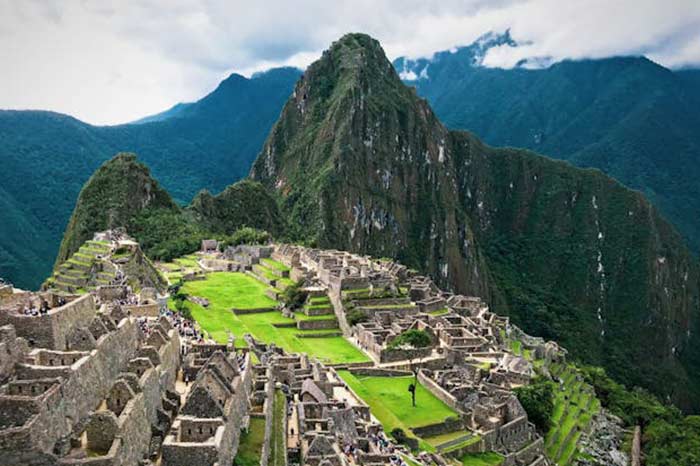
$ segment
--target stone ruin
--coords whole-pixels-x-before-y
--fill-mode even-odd
[[[553,361],[563,361],[567,353],[555,343],[531,337],[509,322],[508,318],[495,315],[480,298],[453,294],[439,289],[430,278],[419,275],[392,261],[378,260],[341,251],[311,249],[297,246],[282,245],[275,248],[274,257],[292,267],[292,272],[315,279],[334,301],[341,304],[346,312],[363,313],[364,320],[351,326],[342,321],[343,332],[384,369],[417,370],[419,379],[427,389],[459,413],[459,420],[426,427],[413,432],[419,436],[431,436],[464,430],[464,435],[437,447],[439,451],[450,450],[450,456],[483,451],[497,451],[505,457],[504,464],[522,466],[540,466],[549,464],[544,454],[543,439],[538,435],[512,390],[528,383],[534,375],[533,363],[521,355],[514,354],[507,343],[512,340],[520,341],[523,350],[538,358]],[[391,342],[408,329],[424,330],[431,338],[431,346],[422,349],[393,348]],[[325,403],[324,380],[313,388],[307,383],[306,396],[313,398],[316,405]],[[326,451],[333,442],[318,440],[313,450]],[[461,444],[468,445],[455,451],[450,448]],[[299,394],[305,384],[297,382]],[[319,461],[332,461],[321,454]],[[304,444],[300,442],[300,451],[303,457]],[[301,377],[306,377],[305,371],[300,371]]]
[[[0,309],[3,356],[0,377],[4,384],[0,389],[0,456],[7,465],[61,465],[94,464],[107,465],[136,464],[153,456],[179,406],[179,399],[174,391],[179,362],[179,336],[165,321],[153,320],[141,323],[121,313],[119,309],[106,304],[97,307],[92,295],[88,294],[39,316],[16,314],[13,309]]]

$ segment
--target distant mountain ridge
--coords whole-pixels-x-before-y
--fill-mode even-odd
[[[529,69],[526,62],[513,69],[488,68],[480,65],[480,58],[490,48],[503,45],[518,46],[507,33],[503,35],[488,34],[472,45],[437,53],[431,59],[411,60],[399,58],[393,62],[407,84],[415,87],[419,95],[427,99],[439,117],[449,128],[472,130],[491,145],[528,148],[548,156],[569,161],[579,166],[598,168],[629,186],[643,192],[676,226],[696,252],[700,251],[700,133],[700,70],[669,70],[643,57],[616,57],[592,60],[564,61],[542,68]]]
[[[217,192],[246,175],[250,166],[301,71],[290,68],[281,68],[258,74],[250,79],[235,74],[223,81],[214,91],[197,102],[181,105],[141,123],[102,127],[92,126],[69,116],[44,111],[0,111],[0,160],[5,174],[0,191],[0,276],[11,280],[19,287],[36,288],[50,272],[63,233],[81,187],[101,164],[119,152],[136,152],[180,204],[188,203],[199,190],[205,188]]]
[[[643,58],[630,57],[563,62],[541,69],[527,69],[540,64],[527,59],[512,70],[482,67],[484,55],[494,46],[518,47],[511,35],[490,33],[469,46],[436,53],[431,59],[397,59],[394,64],[401,77],[431,103],[439,118],[450,128],[473,130],[492,145],[523,147],[583,166],[597,167],[646,195],[673,222],[696,252],[700,249],[700,183],[696,182],[700,165],[697,161],[700,128],[697,98],[700,94],[700,70],[670,71]],[[11,279],[19,286],[36,287],[50,271],[61,237],[80,187],[100,164],[122,150],[136,152],[181,206],[189,202],[202,187],[216,193],[245,175],[302,71],[283,67],[247,78],[233,73],[209,95],[196,102],[180,104],[127,125],[96,127],[62,114],[33,111],[0,111],[0,159],[7,174],[0,189],[0,226],[0,276]]]

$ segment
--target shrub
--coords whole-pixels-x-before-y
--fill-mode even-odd
[[[535,377],[529,385],[514,389],[518,399],[528,415],[529,420],[542,432],[546,432],[549,428],[551,424],[551,419],[554,407],[553,382],[543,377]]]
[[[287,287],[284,291],[282,295],[282,300],[284,304],[288,309],[292,310],[296,310],[301,308],[306,300],[307,296],[306,292],[302,290],[303,282],[301,280]]]
[[[354,309],[349,311],[347,315],[347,319],[348,323],[352,326],[362,322],[366,322],[368,320],[368,316],[362,311],[358,309]]]

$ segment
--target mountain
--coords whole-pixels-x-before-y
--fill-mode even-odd
[[[225,80],[211,93],[197,102],[175,106],[179,110],[151,118],[152,122],[102,127],[92,126],[68,116],[50,112],[34,111],[0,111],[0,159],[5,175],[0,192],[0,276],[11,280],[19,287],[36,288],[50,272],[61,238],[81,187],[101,164],[118,152],[136,152],[179,204],[186,204],[202,187],[217,192],[246,175],[268,132],[301,71],[290,68],[281,68],[247,78],[234,74]]]
[[[248,179],[244,179],[228,187],[223,191],[215,196],[205,190],[201,191],[193,200],[188,209],[192,213],[195,220],[204,230],[217,234],[230,234],[239,228],[246,226],[264,230],[278,237],[285,235],[287,229],[275,199],[262,185]]]
[[[88,241],[92,239],[95,233],[122,227],[138,241],[149,258],[160,260],[169,260],[198,250],[203,239],[212,238],[226,239],[244,227],[267,231],[280,237],[285,233],[286,228],[275,199],[259,183],[246,179],[229,186],[215,197],[203,189],[187,208],[180,207],[152,175],[148,167],[141,163],[133,153],[120,153],[100,166],[82,188],[64,235],[54,267],[54,277],[65,267],[65,263]]]
[[[137,162],[135,153],[120,153],[99,168],[91,177],[82,189],[62,241],[55,265],[60,265],[77,251],[84,243],[92,238],[95,232],[128,226],[141,211],[146,209],[176,212],[180,209],[168,193],[152,178],[148,168]]]
[[[487,296],[494,311],[508,315],[530,333],[557,339],[579,360],[602,365],[626,384],[646,386],[686,407],[698,408],[700,400],[698,373],[700,358],[698,307],[698,265],[676,231],[639,192],[632,191],[597,170],[585,170],[523,150],[490,148],[471,133],[445,129],[426,101],[417,96],[415,90],[403,84],[378,42],[363,34],[349,34],[333,44],[301,77],[251,170],[251,177],[273,191],[295,234],[319,245],[394,258],[430,275],[440,284],[461,293]]]
[[[472,130],[491,145],[528,148],[549,156],[569,161],[578,166],[598,168],[630,187],[642,191],[680,231],[696,253],[700,250],[700,153],[700,73],[696,70],[671,71],[643,57],[616,57],[594,60],[564,61],[545,68],[530,69],[528,61],[513,69],[490,68],[482,66],[482,57],[492,47],[518,47],[510,36],[490,34],[470,46],[435,54],[431,59],[411,60],[399,58],[394,63],[407,84],[415,87],[420,95],[428,100],[441,120],[450,128]]]

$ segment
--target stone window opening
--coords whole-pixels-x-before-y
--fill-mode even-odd
[[[18,388],[18,393],[20,393],[21,395],[23,388],[22,390],[22,386],[20,385],[16,388]]]
[[[52,366],[54,365],[54,361],[53,359],[49,359],[49,365]]]
[[[209,430],[210,435],[213,435],[214,434],[214,430],[213,427],[210,427]]]

